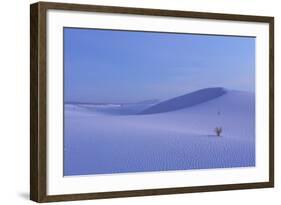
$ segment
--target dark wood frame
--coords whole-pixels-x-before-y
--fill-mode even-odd
[[[274,187],[274,17],[257,16],[226,14],[193,12],[169,10],[117,7],[102,6],[75,4],[54,3],[44,2],[38,2],[30,6],[30,199],[37,202],[46,202],[108,198],[156,195],[186,193],[244,189],[259,188]],[[189,187],[166,188],[158,189],[140,190],[120,191],[96,193],[90,193],[62,195],[47,195],[46,190],[47,185],[46,178],[47,174],[46,169],[46,145],[46,111],[46,90],[47,86],[46,77],[47,72],[46,67],[47,60],[46,51],[46,13],[48,9],[69,10],[75,11],[96,12],[144,15],[179,17],[192,18],[226,20],[239,21],[260,22],[269,23],[269,83],[270,81],[269,90],[269,129],[269,181],[265,182],[233,184]]]

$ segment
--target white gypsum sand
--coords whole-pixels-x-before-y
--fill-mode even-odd
[[[65,125],[64,134],[64,175],[108,174],[117,173],[159,171],[218,168],[244,167],[255,166],[255,97],[253,93],[238,91],[225,90],[221,95],[215,96],[211,93],[211,98],[200,102],[200,99],[196,99],[196,104],[182,108],[167,111],[161,108],[159,113],[156,102],[145,102],[133,104],[123,104],[119,106],[114,104],[98,106],[99,105],[66,104],[64,120]],[[157,107],[157,113],[150,113],[142,114],[143,111]],[[222,127],[221,137],[216,136],[215,127]],[[182,98],[184,100],[194,99],[194,95]],[[208,92],[218,92],[216,90],[209,88]]]

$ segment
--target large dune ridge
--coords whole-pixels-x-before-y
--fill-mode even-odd
[[[166,112],[177,110],[197,105],[208,101],[214,99],[223,95],[227,92],[224,88],[218,87],[214,87],[216,88],[209,88],[201,89],[197,91],[183,95],[161,102],[146,109],[139,113],[140,114],[150,114]]]
[[[254,93],[230,90],[222,88],[207,88],[158,103],[154,102],[115,106],[102,107],[77,104],[65,104],[64,129],[64,175],[111,174],[118,173],[141,172],[221,168],[250,167],[255,166],[255,97]],[[214,127],[222,127],[222,137],[217,137],[214,131]]]

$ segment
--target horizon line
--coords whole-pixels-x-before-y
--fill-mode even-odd
[[[63,101],[64,104],[97,104],[101,105],[106,104],[134,104],[141,103],[147,101],[152,101],[159,102],[171,99],[196,92],[201,90],[208,89],[221,88],[225,90],[226,91],[233,91],[246,92],[250,93],[255,94],[255,91],[254,91],[231,89],[226,88],[217,86],[218,87],[208,87],[191,91],[187,93],[178,95],[173,97],[162,99],[154,99],[156,98],[145,99],[137,101],[130,102],[126,101],[121,102],[113,101],[108,102],[102,101],[87,101],[71,100]]]

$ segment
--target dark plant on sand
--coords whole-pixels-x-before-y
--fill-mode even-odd
[[[217,136],[221,136],[222,130],[222,128],[220,127],[216,127],[214,130]]]

